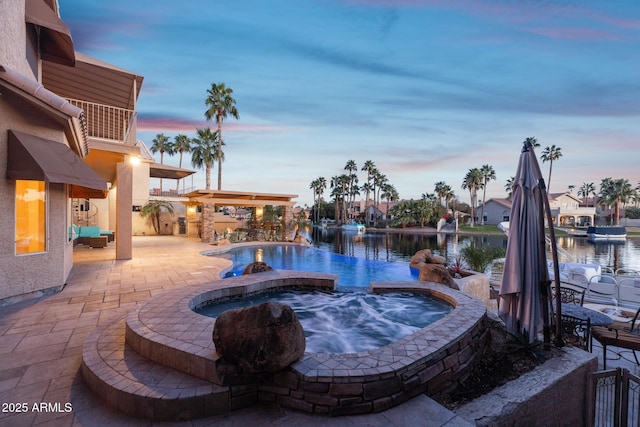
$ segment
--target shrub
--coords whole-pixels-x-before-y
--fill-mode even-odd
[[[502,248],[493,248],[489,246],[485,246],[479,247],[474,244],[470,244],[470,245],[462,249],[461,254],[463,258],[473,271],[484,273],[488,267],[492,264],[494,260],[505,256],[505,250]]]

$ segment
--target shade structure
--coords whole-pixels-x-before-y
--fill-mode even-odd
[[[77,155],[68,147],[64,144],[13,130],[8,130],[8,146],[7,177],[16,180],[37,180],[55,183],[70,184],[70,197],[86,197],[85,192],[91,193],[93,198],[104,198],[108,189],[107,183]]]
[[[68,66],[73,66],[75,63],[75,55],[74,46],[69,28],[47,4],[44,0],[26,0],[25,5],[25,22],[37,25],[40,29],[40,48],[43,59],[56,62]]]
[[[499,315],[504,320],[509,333],[526,338],[532,344],[549,324],[548,295],[549,277],[546,256],[544,220],[546,192],[544,188],[544,183],[531,143],[527,141],[522,151],[513,185],[511,214],[509,226],[509,232],[502,284],[500,288]]]

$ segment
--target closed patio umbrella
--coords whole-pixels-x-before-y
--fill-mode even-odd
[[[546,256],[544,218],[545,214],[546,192],[539,166],[531,142],[525,141],[520,158],[512,191],[512,207],[509,225],[509,232],[503,277],[500,290],[499,315],[504,320],[509,333],[523,337],[530,343],[536,342],[539,332],[544,332],[545,343],[549,341],[549,306],[548,293],[549,277]]]

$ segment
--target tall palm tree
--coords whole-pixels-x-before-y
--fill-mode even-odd
[[[326,180],[324,177],[320,177],[312,181],[309,188],[313,190],[314,195],[315,215],[316,216],[315,221],[316,223],[320,221],[320,211],[321,207],[322,195],[326,186]]]
[[[445,200],[445,209],[449,209],[450,203],[453,200],[455,200],[456,196],[454,192],[450,186],[446,185],[444,196],[443,196]],[[451,208],[453,215],[455,210],[453,206]]]
[[[471,168],[467,173],[464,178],[461,188],[464,189],[468,189],[470,193],[471,209],[471,227],[473,227],[475,223],[475,206],[477,202],[477,190],[483,188],[483,175],[480,169],[476,168]]]
[[[504,187],[506,192],[507,192],[507,198],[510,199],[512,195],[512,188],[514,184],[515,178],[515,176],[510,176],[512,177],[508,178],[506,182]]]
[[[435,183],[434,190],[437,195],[439,199],[440,204],[442,205],[443,200],[447,192],[451,190],[451,189],[444,181],[440,181]]]
[[[488,181],[492,180],[496,180],[496,176],[494,168],[490,165],[486,164],[481,167],[480,171],[481,171],[483,178],[483,195],[481,215],[481,225],[484,225],[484,209],[486,202],[486,190]]]
[[[330,185],[332,190],[331,194],[334,199],[335,203],[335,219],[339,225],[343,223],[346,216],[345,211],[345,207],[346,191],[348,179],[347,175],[343,174],[344,175],[334,176],[331,178]]]
[[[543,151],[541,157],[543,162],[550,162],[549,171],[549,177],[547,183],[547,193],[550,194],[550,183],[552,170],[552,166],[554,161],[559,159],[562,155],[561,148],[554,145],[550,146],[552,147],[547,146]]]
[[[580,187],[578,190],[577,195],[584,198],[584,202],[587,207],[588,207],[588,199],[590,195],[596,195],[595,190],[595,186],[593,182],[589,183],[584,182]]]
[[[160,153],[160,163],[163,164],[163,158],[165,151],[169,155],[173,155],[172,146],[170,142],[169,143],[169,138],[162,133],[158,133],[152,141],[153,143],[151,147],[150,146],[150,151],[154,154],[158,152]],[[162,178],[160,178],[160,190],[162,193]]]
[[[191,147],[192,163],[193,166],[199,169],[205,168],[205,189],[210,189],[211,181],[211,170],[216,159],[219,154],[224,155],[220,147],[222,145],[219,140],[217,131],[212,132],[208,126],[207,128],[197,129],[198,137],[192,140],[193,144]]]
[[[358,169],[355,160],[348,160],[343,170],[347,171],[347,176],[349,177],[348,184],[347,192],[348,198],[348,211],[350,216],[353,209],[353,202],[356,194],[358,179],[357,175],[353,172],[357,172]]]
[[[374,191],[374,202],[376,209],[378,209],[379,199],[379,195],[382,188],[388,181],[387,177],[383,174],[376,170],[374,177],[373,175]]]
[[[363,185],[363,190],[366,191],[366,199],[365,206],[368,206],[369,198],[370,191],[372,191],[373,186],[371,182],[372,177],[377,171],[376,167],[374,162],[370,160],[366,160],[361,170],[367,172],[367,177],[365,185]]]
[[[179,134],[174,137],[174,141],[172,145],[172,151],[179,154],[179,167],[182,168],[183,152],[190,152],[191,146],[191,139],[185,135]],[[179,189],[180,181],[178,178],[176,186],[176,189]]]
[[[533,148],[537,148],[540,147],[540,143],[538,142],[536,137],[528,137],[525,139],[525,143],[527,143],[527,142],[531,144]]]
[[[628,203],[634,192],[630,182],[626,179],[619,179],[605,178],[601,181],[600,192],[601,200],[610,206],[613,205],[615,214],[615,225],[619,225],[620,211],[620,205]]]
[[[385,224],[385,228],[389,228],[390,214],[389,209],[389,205],[391,202],[395,202],[399,200],[399,195],[397,191],[393,185],[388,183],[384,185],[381,196],[382,198],[386,199],[386,205]]]
[[[215,117],[217,125],[218,140],[222,142],[217,146],[219,151],[217,155],[218,165],[218,179],[217,188],[221,191],[222,159],[223,161],[222,147],[223,143],[222,132],[222,121],[229,115],[239,120],[239,115],[235,105],[236,101],[232,96],[233,90],[225,86],[225,83],[216,84],[212,82],[211,88],[206,91],[208,95],[204,103],[209,107],[205,112],[205,117],[208,121]]]

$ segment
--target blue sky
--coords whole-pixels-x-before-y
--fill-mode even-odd
[[[498,180],[488,183],[487,197],[505,197],[504,183],[515,173],[522,140],[535,135],[543,148],[554,144],[562,149],[563,157],[553,164],[550,192],[566,191],[569,186],[593,181],[597,187],[603,177],[627,178],[635,187],[640,181],[640,0],[391,0],[149,1],[145,0],[97,2],[59,0],[61,16],[71,29],[76,50],[145,76],[138,106],[138,137],[149,146],[160,131],[171,138],[180,133],[194,137],[196,128],[211,126],[204,118],[206,90],[214,83],[224,82],[233,89],[240,120],[229,118],[222,124],[225,144],[222,189],[297,194],[299,204],[313,204],[309,183],[321,175],[328,180],[342,173],[347,160],[355,160],[359,168],[371,159],[403,198],[419,198],[424,192],[433,192],[435,181],[446,181],[462,201],[469,202],[468,192],[460,188],[467,170],[487,164],[494,166]],[[193,185],[204,189],[204,170],[193,177]],[[212,188],[216,188],[217,168],[212,171]],[[546,179],[550,163],[540,164]],[[178,156],[164,160],[177,166]],[[188,157],[182,167],[191,167]],[[360,172],[361,185],[367,176]]]

